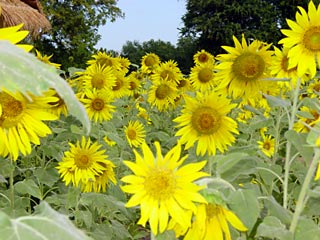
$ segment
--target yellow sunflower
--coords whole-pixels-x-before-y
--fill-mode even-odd
[[[113,102],[113,100],[110,95],[110,91],[105,90],[87,89],[84,96],[80,98],[80,100],[84,105],[88,115],[89,119],[94,121],[95,122],[101,122],[106,121],[111,119],[112,117],[113,112],[115,112],[115,106],[114,106],[109,103]]]
[[[145,55],[144,55],[141,60],[141,71],[144,73],[148,74],[153,73],[160,63],[160,59],[159,56],[153,53],[149,53]]]
[[[315,176],[314,180],[315,179],[316,180],[320,179],[320,164],[319,162],[318,166]]]
[[[110,180],[113,184],[117,183],[115,176],[114,170],[115,166],[111,161],[107,160],[102,163],[103,162],[98,163],[101,165],[105,168],[100,174],[96,175],[95,174],[95,179],[93,180],[90,179],[88,182],[84,183],[81,184],[81,190],[84,192],[93,192],[91,191],[98,192],[106,192],[107,188],[110,184]]]
[[[175,61],[171,60],[168,60],[170,61],[160,63],[159,66],[151,76],[151,80],[154,81],[158,81],[163,80],[171,82],[177,84],[183,77],[183,75],[178,67],[177,63]]]
[[[314,78],[312,82],[309,82],[309,83],[307,87],[307,93],[308,97],[312,98],[316,98],[320,99],[320,78]]]
[[[174,101],[178,95],[178,91],[174,83],[163,80],[159,80],[161,81],[154,82],[148,91],[148,98],[147,100],[151,105],[156,106],[159,111],[165,111],[171,106],[174,104]]]
[[[28,99],[19,92],[13,93],[3,90],[0,93],[0,154],[3,158],[9,155],[11,159],[16,160],[20,153],[27,155],[31,153],[31,143],[39,145],[40,141],[39,137],[44,137],[52,133],[50,129],[43,121],[52,120],[56,120],[58,117],[48,112],[50,106],[50,102],[56,101],[56,98],[52,97],[48,97],[34,96],[30,93]]]
[[[317,9],[311,0],[308,5],[308,14],[302,7],[298,7],[300,13],[296,11],[296,21],[293,21],[287,18],[287,23],[291,29],[284,29],[280,31],[286,36],[278,42],[283,45],[285,48],[289,48],[288,55],[289,61],[288,68],[292,68],[297,67],[297,71],[299,76],[301,76],[307,73],[310,73],[312,79],[315,75],[317,70],[317,65],[320,66],[317,62],[320,58],[320,15],[319,4]]]
[[[90,138],[86,139],[83,135],[81,142],[77,141],[76,145],[69,143],[70,148],[69,151],[64,152],[64,155],[61,161],[56,168],[61,175],[60,176],[67,186],[71,182],[74,186],[85,185],[90,181],[95,181],[96,177],[104,173],[104,172],[110,164],[110,162],[105,154],[105,150],[100,150],[101,146],[97,142],[91,143]]]
[[[303,133],[309,132],[311,127],[313,127],[318,123],[320,122],[320,115],[318,111],[314,109],[311,109],[305,106],[303,106],[299,109],[299,113],[297,114],[298,118],[298,121],[295,122],[293,129],[297,132],[305,132]]]
[[[48,96],[52,96],[56,98],[56,101],[48,103],[52,106],[51,107],[48,111],[54,114],[59,118],[62,113],[65,117],[66,116],[68,115],[68,111],[67,106],[64,101],[54,89],[49,89],[44,95]]]
[[[247,231],[248,229],[234,213],[223,206],[212,203],[206,203],[198,205],[194,220],[191,227],[188,231],[183,240],[231,240],[231,236],[229,228],[228,223],[232,225],[231,226],[240,231]]]
[[[50,61],[50,60],[53,55],[53,54],[49,56],[45,55],[42,55],[38,50],[34,50],[36,51],[36,57],[41,61],[56,68],[56,69],[60,69],[61,64],[54,63]]]
[[[123,72],[115,72],[114,74],[116,78],[115,83],[115,85],[110,89],[113,91],[111,91],[113,98],[121,98],[121,97],[130,95],[130,80],[128,77],[127,78]]]
[[[197,65],[191,68],[190,76],[190,80],[192,87],[196,90],[203,91],[209,91],[213,89],[217,84],[214,70],[215,66],[212,63],[208,62],[209,63],[205,63]]]
[[[233,40],[235,44],[235,47],[223,46],[221,47],[229,53],[217,55],[217,60],[221,61],[216,67],[217,72],[216,77],[220,85],[219,88],[225,88],[228,94],[234,98],[244,97],[249,98],[259,93],[260,89],[266,81],[262,79],[271,77],[270,76],[268,69],[271,64],[273,51],[267,51],[271,44],[267,45],[257,40],[252,41],[248,46],[243,34],[241,44],[237,38],[233,36]]]
[[[203,156],[206,152],[210,155],[215,155],[217,148],[220,152],[224,152],[228,146],[235,142],[235,138],[233,134],[238,134],[237,123],[231,118],[226,115],[237,105],[230,103],[230,100],[222,96],[218,96],[215,92],[208,94],[203,94],[198,92],[196,97],[185,96],[185,105],[181,112],[181,115],[173,120],[175,122],[179,124],[176,126],[180,128],[175,135],[177,136],[181,136],[181,140],[182,144],[186,143],[186,150],[194,146],[195,142],[197,142],[196,154]]]
[[[93,59],[88,60],[87,63],[89,65],[98,65],[102,68],[104,68],[108,66],[114,69],[120,70],[121,68],[122,70],[122,66],[119,60],[114,57],[110,54],[108,54],[105,52],[100,51],[95,54],[91,55]]]
[[[32,45],[24,44],[16,44],[26,38],[29,33],[30,32],[25,30],[19,31],[22,28],[23,24],[18,24],[20,25],[10,27],[2,28],[0,28],[0,40],[6,40],[15,45],[23,49],[28,52],[30,52],[31,51],[33,47]],[[0,9],[0,16],[1,14],[1,7]]]
[[[130,175],[126,176],[121,179],[126,185],[121,187],[123,191],[133,195],[126,204],[126,207],[134,207],[140,205],[141,215],[138,223],[145,227],[147,221],[149,221],[151,229],[154,235],[164,232],[168,227],[168,221],[172,219],[184,227],[189,227],[191,224],[187,211],[189,210],[196,211],[196,206],[194,202],[205,203],[207,202],[198,192],[202,187],[196,185],[192,182],[209,174],[200,171],[205,165],[207,161],[203,161],[196,163],[191,163],[180,167],[187,158],[187,155],[180,158],[181,148],[180,143],[174,147],[163,157],[160,144],[155,142],[157,156],[154,155],[146,143],[142,143],[143,157],[135,150],[133,150],[136,157],[136,162],[128,161],[123,162],[133,171],[134,175]]]
[[[193,58],[195,65],[197,65],[207,63],[214,64],[215,60],[213,55],[212,54],[208,52],[203,49],[200,51],[199,51],[195,54],[194,54]]]
[[[138,121],[129,121],[128,126],[125,126],[124,131],[129,144],[130,144],[130,147],[134,146],[135,147],[139,147],[145,140],[146,132],[143,124]]]
[[[137,98],[140,94],[140,91],[142,87],[141,81],[137,78],[137,73],[135,72],[131,72],[127,78],[127,79],[129,83],[129,91],[130,89],[129,95],[135,97],[133,98]]]
[[[262,135],[261,133],[262,141],[257,141],[259,149],[269,158],[273,156],[275,151],[275,139],[270,135],[266,135],[263,133]]]
[[[106,135],[103,139],[107,145],[111,146],[111,147],[117,144],[116,143],[116,142],[111,139],[107,136]]]
[[[99,90],[102,89],[110,89],[114,86],[116,85],[116,78],[114,74],[114,70],[109,66],[102,66],[95,64],[94,64],[87,67],[84,72],[80,72],[79,74],[80,76],[76,79],[79,81],[83,83],[82,89],[91,89],[95,88]]]

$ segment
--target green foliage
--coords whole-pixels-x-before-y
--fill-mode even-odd
[[[0,233],[1,239],[6,239],[17,240],[21,239],[28,240],[52,240],[59,239],[82,240],[90,240],[91,238],[87,237],[82,231],[77,229],[67,217],[55,211],[45,202],[41,202],[36,208],[35,214],[31,216],[20,217],[12,219],[4,213],[0,211]]]
[[[108,20],[113,21],[118,17],[122,17],[123,13],[121,11],[116,5],[116,0],[101,0],[97,1],[93,0],[67,0],[61,1],[41,0],[44,12],[52,25],[52,29],[50,32],[43,35],[33,43],[36,49],[49,55],[53,53],[52,62],[59,62],[66,69],[69,67],[83,67],[90,56],[95,50],[95,46],[100,38],[101,37],[98,33],[98,27],[105,24]]]
[[[243,33],[247,39],[258,39],[268,43],[272,43],[276,45],[282,36],[279,28],[287,28],[286,18],[294,20],[298,5],[305,8],[310,0],[305,0],[301,1],[297,0],[290,1],[284,0],[242,0],[244,1],[228,0],[223,1],[217,0],[188,0],[186,4],[186,13],[182,18],[184,25],[180,32],[183,37],[190,36],[194,38],[194,45],[213,53],[216,54],[225,52],[220,46],[233,46],[232,35],[236,36],[239,39]],[[313,1],[316,4],[320,1]]]

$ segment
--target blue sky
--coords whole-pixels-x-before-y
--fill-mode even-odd
[[[157,40],[159,39],[164,41],[168,41],[175,45],[179,36],[179,29],[183,26],[181,18],[185,13],[185,0],[119,0],[117,5],[125,14],[125,19],[117,18],[115,22],[108,22],[98,30],[102,37],[98,43],[97,48],[102,47],[111,50],[121,51],[122,46],[128,41],[132,41],[136,40],[141,43],[152,39]]]

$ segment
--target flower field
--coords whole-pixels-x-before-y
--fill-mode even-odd
[[[319,209],[320,189],[320,80],[319,69],[320,49],[320,8],[311,1],[306,9],[299,7],[295,19],[287,20],[290,29],[282,29],[281,49],[260,39],[248,39],[243,35],[239,38],[233,36],[234,46],[221,46],[225,52],[216,56],[204,50],[196,52],[193,57],[194,65],[188,74],[183,74],[174,60],[163,61],[154,53],[145,53],[138,66],[125,58],[100,51],[92,55],[84,69],[70,68],[66,71],[61,71],[61,65],[50,61],[51,56],[32,50],[33,46],[20,43],[29,34],[18,26],[0,29],[0,190],[0,239],[157,239],[213,240],[247,239],[320,240],[320,213]]]

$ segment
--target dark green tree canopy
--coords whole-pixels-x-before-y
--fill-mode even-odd
[[[53,54],[52,61],[61,63],[64,68],[72,66],[75,67],[83,67],[86,61],[95,50],[94,48],[101,36],[98,33],[98,27],[105,24],[108,20],[113,21],[118,17],[123,17],[123,14],[120,9],[116,6],[117,0],[60,0],[56,1],[48,0],[41,0],[44,11],[52,25],[52,31],[44,35],[34,43],[35,47],[40,51],[46,54]]]
[[[182,18],[184,26],[180,31],[182,37],[188,36],[194,38],[194,44],[200,48],[216,54],[223,52],[222,46],[226,45],[233,46],[232,35],[236,36],[239,39],[243,33],[247,39],[250,38],[258,39],[265,42],[277,44],[279,40],[283,37],[280,31],[281,28],[287,28],[286,18],[294,19],[298,4],[306,9],[309,1],[310,0],[244,0],[240,1],[236,0],[186,0],[186,13]],[[320,1],[314,1],[315,4]]]

